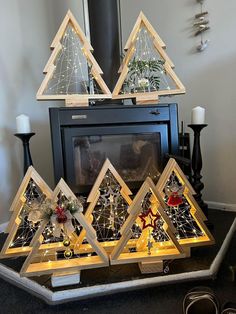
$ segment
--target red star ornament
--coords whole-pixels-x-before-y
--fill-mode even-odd
[[[154,230],[156,227],[156,223],[161,217],[158,213],[156,214],[153,213],[151,208],[150,208],[146,211],[147,212],[140,215],[139,216],[143,224],[142,230],[148,227],[152,227]]]

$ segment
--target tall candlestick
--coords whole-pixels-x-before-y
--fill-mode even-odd
[[[202,178],[201,172],[202,166],[202,159],[200,143],[200,136],[201,130],[207,126],[207,124],[190,124],[192,125],[188,125],[194,132],[194,140],[192,156],[192,168],[193,172],[192,179],[192,185],[196,193],[194,196],[198,204],[203,211],[206,216],[207,218],[208,216],[208,206],[202,199],[202,191],[204,187],[204,185],[201,180]],[[212,225],[208,223],[208,227],[212,226]]]
[[[33,164],[30,151],[29,142],[31,137],[35,135],[35,133],[16,133],[15,136],[21,139],[23,146],[24,163],[23,165],[24,175],[25,175],[27,171],[29,166],[33,165]]]
[[[16,117],[16,126],[17,134],[24,134],[31,133],[30,121],[28,116],[23,114],[22,114]]]
[[[192,109],[191,122],[192,125],[199,124],[204,124],[205,122],[205,109],[199,106],[196,107]]]

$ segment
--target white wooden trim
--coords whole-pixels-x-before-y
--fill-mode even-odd
[[[214,209],[216,209],[226,211],[236,211],[236,204],[223,203],[211,201],[204,201],[208,204],[209,208]]]

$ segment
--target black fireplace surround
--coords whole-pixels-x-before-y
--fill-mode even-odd
[[[138,189],[147,175],[149,175],[154,178],[162,171],[164,164],[164,157],[167,153],[175,155],[178,155],[178,127],[177,104],[161,104],[157,105],[147,105],[143,106],[135,105],[127,106],[123,105],[115,106],[107,106],[67,108],[49,108],[51,130],[55,183],[57,183],[61,177],[65,179],[68,184],[75,193],[87,195],[89,192],[100,170],[105,159],[109,158],[112,163],[128,185],[133,190]]]

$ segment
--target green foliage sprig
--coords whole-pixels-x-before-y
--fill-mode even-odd
[[[124,89],[130,92],[134,92],[135,90],[139,90],[145,92],[147,88],[152,89],[158,90],[160,86],[160,72],[163,71],[164,73],[164,61],[159,59],[160,60],[140,60],[136,58],[132,58],[134,59],[128,64],[129,71],[127,77],[124,83]],[[144,84],[143,86],[138,86],[138,80],[142,80],[143,79],[148,81],[148,86]]]

